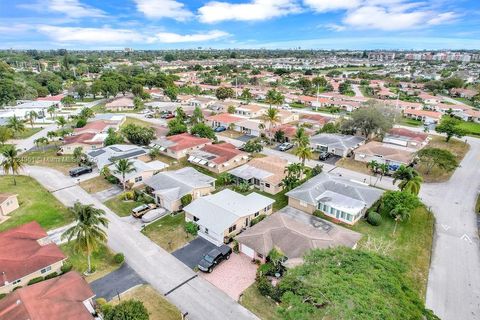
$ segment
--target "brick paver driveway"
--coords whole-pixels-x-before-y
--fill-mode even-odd
[[[234,299],[238,301],[240,294],[252,284],[254,283],[257,268],[256,264],[252,263],[250,258],[242,254],[238,254],[232,253],[230,259],[224,261],[214,269],[212,273],[206,273],[200,272],[200,276],[201,276],[226,293]]]

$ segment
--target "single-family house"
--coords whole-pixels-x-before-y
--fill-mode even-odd
[[[107,132],[109,128],[113,128],[115,130],[119,129],[117,125],[110,124],[104,121],[100,120],[96,120],[89,122],[83,127],[79,128],[75,128],[73,131],[74,135],[85,133],[107,133]]]
[[[222,114],[217,114],[206,118],[206,123],[213,128],[215,128],[221,126],[226,127],[224,128],[229,128],[239,122],[244,120],[243,118],[227,113],[220,113]]]
[[[367,163],[373,161],[382,164],[386,164],[389,166],[389,170],[394,171],[398,169],[401,165],[408,165],[414,160],[416,149],[409,148],[375,141],[370,142],[354,150],[354,160]]]
[[[299,128],[295,125],[291,124],[281,124],[283,125],[278,125],[268,130],[267,131],[268,137],[272,139],[274,139],[277,131],[282,131],[284,134],[284,138],[286,142],[291,142],[294,137],[298,129]],[[304,131],[306,135],[311,136],[315,134],[315,130],[311,129],[307,127],[304,127]]]
[[[278,114],[279,123],[282,124],[284,124],[298,121],[299,119],[299,114],[287,110],[279,109]]]
[[[438,123],[440,120],[442,116],[441,112],[426,110],[409,109],[405,109],[403,113],[405,117],[417,120],[419,120],[425,123]]]
[[[235,131],[251,136],[259,137],[265,130],[266,125],[264,121],[256,119],[244,119],[235,123]]]
[[[275,248],[283,253],[288,258],[283,264],[288,267],[292,267],[302,263],[304,255],[309,251],[313,249],[325,249],[339,247],[355,248],[362,235],[358,233],[325,220],[309,214],[289,206],[286,206],[240,234],[235,238],[239,244],[239,251],[254,260],[259,260],[263,262],[271,250]]]
[[[100,114],[96,114],[93,120],[93,121],[97,121],[99,120],[111,125],[115,125],[115,126],[119,127],[125,122],[126,118],[127,117],[123,114],[113,113],[104,113]]]
[[[428,143],[429,139],[428,134],[421,132],[414,131],[403,128],[393,128],[387,132],[383,138],[383,142],[386,143],[402,146],[414,149],[419,149],[423,147]]]
[[[192,195],[192,199],[196,199],[203,196],[210,194],[215,190],[215,179],[198,171],[191,167],[186,167],[173,171],[162,171],[143,182],[145,184],[154,197],[157,204],[162,207],[172,212],[182,209],[181,198],[188,194]]]
[[[324,173],[322,173],[308,180],[303,184],[292,190],[287,193],[289,206],[305,212],[311,214],[318,210],[322,211],[325,215],[341,222],[352,225],[356,223],[365,213],[382,195],[383,191],[363,183],[354,181],[339,177],[335,177]]]
[[[134,171],[125,174],[125,185],[129,188],[135,188],[143,185],[143,182],[162,170],[168,167],[168,165],[162,162],[157,160],[149,162],[145,162],[141,160],[137,159],[130,160]],[[121,173],[116,172],[116,168],[115,163],[109,166],[110,171],[119,181],[123,181],[123,177]]]
[[[86,153],[103,147],[105,138],[108,136],[104,133],[93,133],[85,132],[87,133],[82,133],[70,136],[66,136],[63,141],[63,145],[60,148],[60,153],[65,154],[73,154],[76,148],[81,148],[82,152]]]
[[[247,183],[261,190],[270,194],[276,194],[283,190],[282,181],[286,175],[285,169],[288,164],[288,161],[276,156],[268,156],[261,158],[255,158],[241,166],[229,171],[235,178],[237,183]]]
[[[116,111],[116,112],[120,111],[129,110],[133,110],[135,107],[134,102],[132,97],[124,96],[116,98],[105,104],[105,109],[109,111]]]
[[[218,144],[208,144],[201,148],[188,153],[188,161],[194,164],[205,168],[214,173],[221,173],[244,164],[249,160],[248,153],[238,150],[235,146],[229,143],[220,143]]]
[[[311,128],[311,129],[318,130],[322,128],[326,124],[332,121],[332,118],[326,117],[321,115],[313,114],[303,114],[299,121],[299,124],[304,125]]]
[[[167,136],[156,140],[151,143],[151,147],[157,147],[160,152],[168,156],[176,159],[180,159],[186,156],[190,153],[212,143],[211,139],[194,136],[187,133],[177,134],[178,135]]]
[[[213,103],[209,105],[209,108],[216,112],[224,113],[228,113],[228,110],[230,106],[237,108],[240,104],[240,103],[228,100],[216,100],[218,101],[214,101]]]
[[[83,320],[91,320],[98,319],[93,299],[95,295],[87,282],[80,274],[72,271],[60,276],[18,289],[0,300],[0,319],[5,320],[64,320],[68,319]]]
[[[235,115],[242,116],[240,117],[253,118],[260,117],[265,114],[265,109],[258,105],[249,104],[247,105],[240,105],[236,107],[235,111]]]
[[[229,189],[225,189],[217,193],[196,199],[184,208],[186,221],[194,221],[199,227],[199,235],[218,246],[224,243],[228,243],[231,238],[239,233],[244,229],[249,227],[252,220],[261,215],[267,215],[271,214],[274,200],[254,192],[247,195],[243,195]]]
[[[120,159],[136,159],[147,160],[149,151],[147,148],[134,145],[130,145],[116,144],[97,149],[86,153],[90,161],[96,164],[97,168],[100,170],[109,165]]]
[[[19,208],[18,198],[18,194],[8,193],[0,193],[0,223],[6,220],[7,219],[9,214],[18,208]]]
[[[345,157],[350,154],[357,148],[361,145],[365,143],[365,138],[358,136],[338,134],[323,133],[315,135],[310,138],[310,145],[312,149],[319,152],[324,151],[338,156]]]
[[[47,234],[37,222],[33,221],[0,233],[0,294],[11,292],[14,288],[27,285],[30,280],[39,277],[44,277],[55,272],[59,273],[64,262],[67,258],[56,244],[52,243]]]

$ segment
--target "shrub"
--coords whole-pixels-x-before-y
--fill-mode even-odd
[[[54,273],[49,274],[43,278],[45,279],[43,280],[46,280],[54,278],[58,276],[58,273],[56,272],[52,272]]]
[[[234,252],[238,254],[239,252],[239,244],[237,240],[234,240],[233,251]]]
[[[261,221],[266,218],[266,215],[264,214],[262,214],[260,215],[255,218],[251,220],[251,226],[253,226]]]
[[[62,273],[66,273],[72,270],[73,266],[71,263],[67,262],[62,265],[61,270]]]
[[[264,263],[266,264],[262,264],[257,270],[257,276],[258,278],[266,276],[271,276],[275,274],[275,267],[270,263]]]
[[[87,120],[84,118],[79,118],[77,121],[75,126],[77,127],[75,128],[80,128],[84,127],[87,123]]]
[[[122,198],[125,200],[133,200],[135,199],[135,195],[134,191],[127,191],[122,194]]]
[[[181,198],[181,202],[183,208],[184,207],[191,203],[192,201],[192,196],[191,194],[187,194],[185,195]]]
[[[191,221],[185,223],[184,228],[186,232],[193,235],[194,236],[196,236],[198,232],[199,227],[198,226],[195,222]]]
[[[37,277],[32,279],[26,284],[28,285],[32,285],[36,283],[38,283],[44,280],[44,278],[42,277]]]
[[[114,255],[114,262],[117,264],[122,264],[124,262],[125,258],[123,253],[118,253]]]
[[[149,320],[149,314],[147,310],[141,301],[135,300],[128,300],[122,302],[119,304],[114,306],[104,305],[102,309],[104,313],[104,320],[115,320],[119,319],[126,320]]]
[[[18,289],[22,288],[22,286],[16,286],[18,287],[14,287],[12,291],[16,291]]]
[[[96,301],[96,304],[100,306],[100,307],[106,304],[107,304],[107,302],[105,298],[98,298],[94,301]]]
[[[380,225],[382,220],[382,216],[379,213],[375,212],[369,212],[368,215],[367,219],[368,223],[369,223],[374,226],[378,226]]]
[[[104,178],[110,183],[113,184],[118,184],[120,182],[119,179],[112,175],[110,175]]]
[[[6,293],[2,293],[1,295],[0,293],[0,300],[4,298],[7,294]]]

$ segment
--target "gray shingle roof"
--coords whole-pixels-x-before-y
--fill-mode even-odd
[[[345,150],[353,149],[366,140],[365,138],[357,136],[348,135],[336,134],[321,133],[310,138],[310,145],[315,148],[317,144],[328,146],[329,148],[333,148]]]

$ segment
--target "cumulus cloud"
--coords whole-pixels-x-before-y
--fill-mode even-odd
[[[200,21],[206,23],[214,23],[231,20],[242,21],[251,21],[266,20],[271,18],[283,16],[294,13],[298,13],[303,10],[296,0],[254,0],[246,3],[233,3],[214,1],[206,4],[198,9],[199,17]]]
[[[65,27],[45,25],[40,25],[37,30],[54,40],[58,42],[74,42],[102,44],[120,44],[130,42],[136,42],[145,41],[146,39],[143,35],[135,31],[124,29],[115,29],[106,27],[100,28]]]
[[[178,1],[172,0],[135,0],[136,5],[138,11],[143,13],[147,18],[152,19],[171,18],[180,21],[185,21],[193,16],[192,12],[185,8],[184,4]]]
[[[157,33],[155,38],[160,42],[165,43],[173,43],[196,42],[201,42],[205,41],[214,40],[225,37],[229,35],[229,33],[219,30],[212,30],[205,33],[187,34],[184,35],[175,33],[171,33],[165,32]]]
[[[82,3],[78,0],[49,0],[45,1],[40,1],[35,3],[18,5],[19,7],[36,11],[43,12],[46,10],[63,14],[71,18],[100,17],[105,17],[106,15],[104,11]]]
[[[358,7],[362,2],[361,0],[304,0],[304,4],[309,7],[318,12],[326,12],[330,11],[350,9]]]

